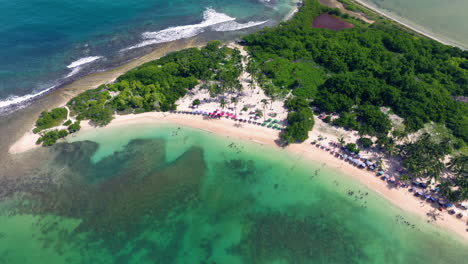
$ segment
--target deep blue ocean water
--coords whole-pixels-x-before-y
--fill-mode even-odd
[[[12,1],[0,0],[0,37],[0,110],[16,103],[22,103],[41,92],[93,71],[107,69],[149,51],[155,44],[202,34],[211,34],[210,38],[222,39],[226,35],[232,36],[232,32],[273,24],[284,17],[292,7],[290,0],[239,0],[235,1],[221,0],[86,0],[79,1],[69,0],[22,0]]]

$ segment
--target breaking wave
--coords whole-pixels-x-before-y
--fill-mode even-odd
[[[81,66],[85,64],[87,64],[100,59],[104,57],[100,56],[91,56],[89,57],[84,57],[77,60],[68,65],[67,68],[71,69],[74,68]]]
[[[55,88],[57,86],[52,86],[48,88],[36,93],[24,95],[25,96],[11,96],[4,100],[0,100],[0,110],[10,107],[23,104],[43,95]]]
[[[3,100],[0,100],[0,114],[7,110],[11,108],[15,108],[31,101],[49,92],[59,85],[54,85],[35,93],[27,94],[22,96],[18,96],[14,95],[7,98]],[[104,58],[101,56],[92,56],[88,57],[84,57],[77,60],[71,63],[66,67],[72,71],[59,80],[63,81],[66,79],[75,75],[83,69],[83,65],[91,63],[95,61]]]
[[[266,23],[268,21],[241,23],[237,23],[235,18],[229,16],[223,13],[217,13],[214,9],[208,8],[203,12],[203,21],[197,24],[172,27],[156,32],[146,32],[141,35],[145,40],[133,46],[121,50],[121,52],[150,45],[162,43],[193,37],[207,30],[218,31],[233,31],[256,26]]]

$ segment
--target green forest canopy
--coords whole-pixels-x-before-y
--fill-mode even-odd
[[[316,0],[305,0],[298,14],[292,19],[273,28],[266,28],[261,31],[244,37],[243,42],[253,59],[247,68],[259,81],[260,85],[270,92],[287,94],[290,90],[296,96],[307,100],[322,112],[331,113],[339,113],[350,126],[363,125],[364,132],[372,135],[386,132],[386,126],[378,128],[361,119],[358,124],[349,118],[359,118],[361,106],[388,107],[396,114],[403,118],[407,132],[413,132],[423,127],[424,123],[431,121],[444,124],[451,130],[454,135],[468,142],[468,107],[466,103],[454,101],[453,96],[468,96],[468,72],[465,66],[468,59],[468,52],[454,47],[449,47],[424,37],[419,37],[400,28],[385,20],[378,20],[372,25],[354,22],[355,28],[336,31],[311,27],[314,17],[330,10],[320,5]]]
[[[102,126],[107,124],[112,120],[114,112],[127,113],[138,113],[150,111],[167,111],[176,109],[175,102],[186,94],[188,90],[193,88],[200,82],[205,84],[209,83],[216,88],[211,89],[220,93],[241,88],[238,78],[242,70],[241,56],[239,50],[228,48],[213,40],[201,49],[193,48],[171,53],[157,60],[149,62],[126,73],[119,77],[115,83],[101,86],[96,89],[86,91],[71,99],[67,104],[72,111],[72,115],[76,115],[78,120],[90,119],[96,125]]]

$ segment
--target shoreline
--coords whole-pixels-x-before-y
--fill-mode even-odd
[[[68,76],[57,79],[58,80],[65,80],[64,82],[52,85],[45,89],[37,91],[33,91],[24,95],[12,95],[6,98],[0,99],[0,117],[11,115],[17,111],[30,106],[42,99],[48,96],[72,86],[83,79],[87,79],[91,76],[113,72],[121,68],[127,68],[126,66],[142,60],[147,57],[153,57],[154,53],[158,53],[167,46],[171,46],[180,42],[189,42],[192,40],[199,40],[203,38],[203,41],[199,45],[183,47],[182,49],[193,47],[199,47],[204,45],[210,40],[218,40],[223,43],[230,43],[234,41],[234,39],[206,39],[201,36],[197,35],[189,38],[183,38],[157,44],[149,50],[151,51],[144,52],[133,58],[128,59],[110,67],[90,72],[77,76],[70,76],[71,78],[67,80]],[[290,0],[291,10],[281,19],[276,20],[277,24],[291,19],[298,11],[302,3],[302,0]],[[180,50],[176,48],[167,52],[167,53],[143,62],[129,68],[126,71],[136,67],[146,62],[160,58],[170,52]],[[124,73],[123,71],[112,79],[105,82],[106,83],[113,82],[117,77]],[[88,89],[96,88],[94,86]]]
[[[428,38],[436,41],[442,44],[459,48],[465,51],[468,47],[464,47],[460,44],[456,43],[446,40],[441,37],[434,36],[435,33],[428,32],[424,29],[419,29],[417,25],[411,25],[411,21],[403,21],[404,18],[399,17],[387,10],[383,10],[378,8],[361,0],[350,0],[353,2],[367,9],[396,23],[402,27],[409,30]]]
[[[280,132],[252,124],[244,123],[239,127],[234,125],[238,123],[230,119],[205,119],[201,116],[184,114],[177,114],[165,112],[147,112],[147,113],[123,115],[116,116],[112,122],[104,127],[93,127],[87,122],[82,122],[82,128],[77,134],[114,128],[123,126],[127,127],[131,125],[151,125],[174,124],[201,130],[208,133],[212,133],[222,137],[232,137],[258,144],[271,146],[293,154],[300,155],[302,159],[324,164],[329,168],[337,171],[358,181],[387,200],[401,210],[414,214],[424,220],[429,221],[428,213],[435,210],[429,203],[423,202],[406,189],[390,187],[372,172],[360,169],[310,144],[310,140],[299,144],[293,144],[283,148],[275,144]],[[446,210],[435,221],[431,221],[435,225],[456,235],[465,241],[468,241],[468,232],[465,231],[467,227],[465,221],[448,214]],[[25,135],[10,149],[11,153],[18,153],[30,150],[40,146],[34,144],[35,140],[32,136],[37,136],[31,133]],[[59,142],[68,142],[67,138]]]
[[[313,161],[321,164],[325,164],[329,168],[337,171],[358,181],[387,200],[401,210],[412,213],[426,221],[430,219],[428,213],[434,209],[430,204],[422,201],[411,193],[407,189],[390,187],[372,172],[360,169],[342,160],[337,158],[325,151],[317,148],[308,141],[298,144],[293,144],[283,148],[277,145],[276,141],[279,135],[278,131],[255,125],[246,123],[242,123],[241,128],[234,125],[238,123],[230,119],[204,119],[203,116],[184,114],[180,114],[157,112],[149,112],[147,113],[118,116],[107,126],[100,128],[93,127],[87,123],[83,123],[82,130],[76,133],[85,133],[88,131],[96,131],[118,127],[133,125],[150,125],[175,124],[200,130],[204,132],[215,134],[222,137],[231,137],[262,145],[267,145],[300,156],[302,160]],[[468,242],[468,232],[465,231],[467,227],[465,223],[466,219],[463,220],[457,219],[454,215],[449,215],[445,209],[435,221],[431,221],[435,225],[453,233]]]
[[[247,129],[234,127],[235,122],[223,119],[219,120],[204,120],[199,116],[154,112],[118,116],[108,125],[102,128],[91,127],[87,122],[82,122],[82,130],[77,133],[93,130],[107,129],[118,126],[128,126],[134,124],[156,124],[171,123],[198,129],[209,133],[213,133],[224,137],[229,136],[259,144],[269,145],[281,149],[275,142],[278,138],[278,132],[266,128],[248,124],[241,125]],[[305,159],[323,163],[328,167],[336,170],[357,180],[402,210],[415,214],[424,219],[428,218],[427,214],[429,210],[433,209],[429,204],[421,202],[405,189],[399,189],[390,188],[378,178],[371,173],[357,168],[341,160],[335,158],[328,153],[309,144],[310,141],[289,146],[285,150],[295,154],[301,154],[301,159]],[[47,95],[58,94],[57,101],[51,104],[59,106],[65,104],[73,96],[83,91],[94,88],[104,83],[110,83],[123,73],[144,63],[161,57],[170,52],[185,48],[204,45],[196,38],[167,43],[149,53],[108,71],[93,73],[77,80],[72,83],[54,91]],[[468,234],[465,223],[444,212],[442,217],[435,221],[436,225],[452,232],[468,241]],[[19,135],[14,144],[9,147],[9,153],[16,154],[40,147],[34,143],[39,138],[28,129],[24,136]],[[430,38],[431,37],[410,27],[372,7],[367,7],[368,9],[418,33]],[[296,6],[284,20],[290,19],[297,11],[299,6]],[[366,7],[366,3],[356,0],[360,4]],[[434,38],[435,40],[445,44],[441,40]]]

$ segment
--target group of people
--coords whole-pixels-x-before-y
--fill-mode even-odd
[[[172,113],[186,114],[195,115],[199,115],[208,117],[222,119],[220,118],[225,118],[234,120],[239,122],[263,126],[274,129],[279,130],[284,129],[279,124],[279,120],[273,120],[270,118],[262,122],[258,121],[259,117],[254,114],[256,113],[250,113],[248,118],[244,118],[240,117],[233,113],[229,112],[221,111],[217,109],[211,112],[199,110],[183,111],[172,111]]]
[[[435,187],[431,188],[424,182],[413,181],[409,183],[406,182],[389,175],[383,169],[376,172],[376,176],[381,178],[384,181],[396,187],[409,188],[408,191],[414,193],[414,195],[436,207],[440,210],[447,209],[449,214],[455,215],[458,218],[468,218],[468,203],[462,203],[455,205],[447,201],[439,192],[439,188]],[[352,165],[362,169],[366,169],[371,171],[375,171],[379,168],[378,163],[360,156],[359,154],[351,152],[336,142],[329,142],[328,145],[322,145],[317,141],[313,141],[312,144],[321,149],[328,152],[336,157],[348,162]],[[404,169],[399,169],[399,173],[404,173]]]

